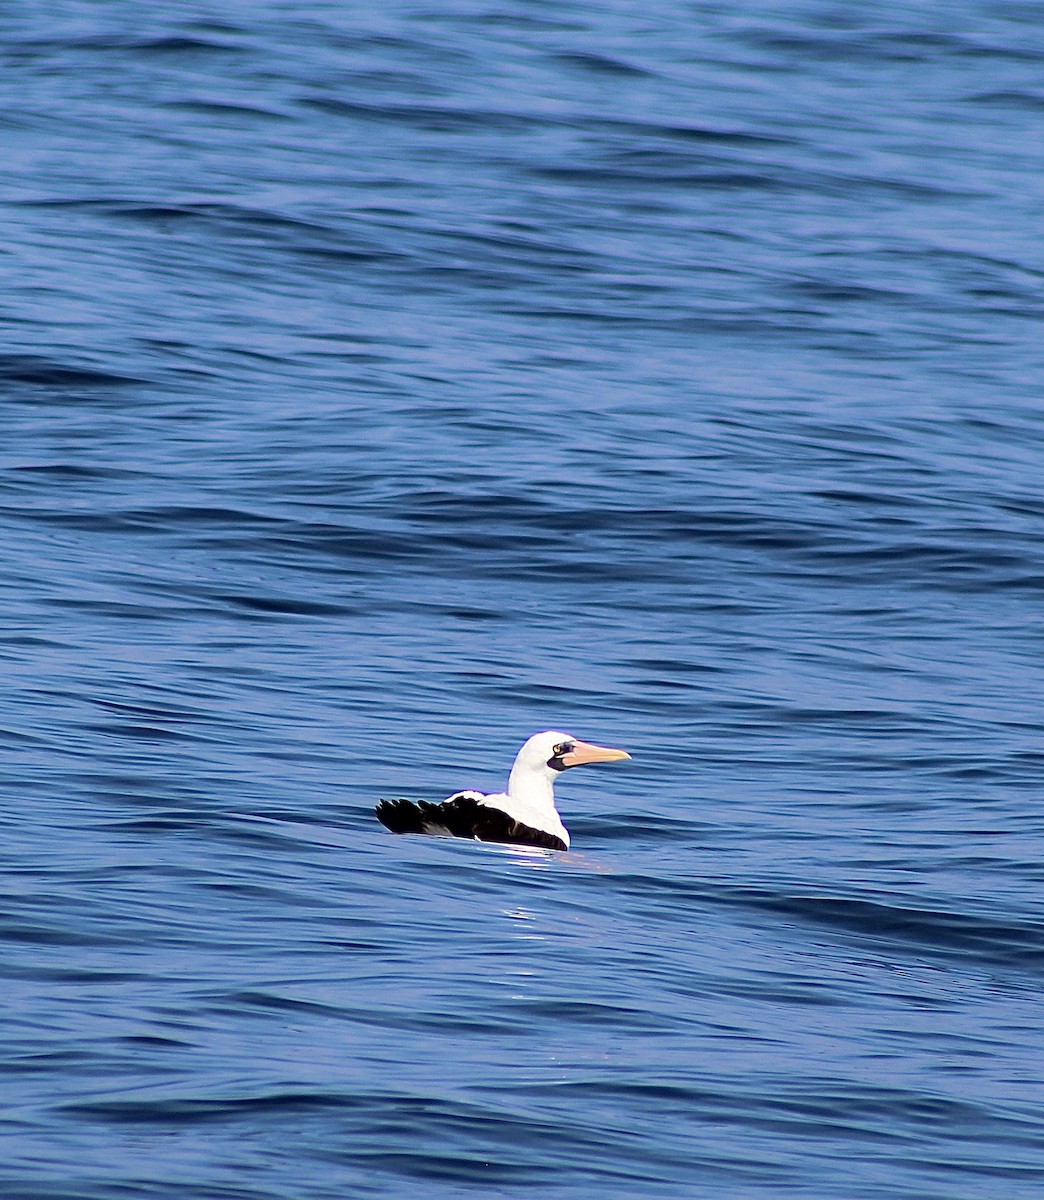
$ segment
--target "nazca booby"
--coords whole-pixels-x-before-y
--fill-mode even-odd
[[[628,752],[589,744],[560,731],[545,731],[529,737],[516,756],[505,793],[486,794],[469,790],[457,792],[440,803],[402,799],[381,800],[375,810],[380,821],[393,832],[429,834],[567,850],[571,841],[554,804],[553,782],[563,770],[580,765],[629,759]]]

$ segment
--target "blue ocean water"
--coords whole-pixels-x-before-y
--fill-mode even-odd
[[[0,393],[2,837],[0,841],[0,1195],[5,1200],[333,1200],[349,1197],[791,1197],[809,1200],[1019,1200],[1044,1196],[1044,807],[1044,403],[1042,196],[1044,29],[1037,4],[619,3],[588,0],[363,4],[264,0],[156,5],[62,1],[0,13]],[[567,854],[389,835],[372,816],[377,797],[500,788],[518,744],[547,726],[631,750],[634,762],[568,773],[558,795],[574,848]]]

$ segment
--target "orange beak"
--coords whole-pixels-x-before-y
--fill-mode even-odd
[[[623,750],[603,747],[575,740],[573,749],[562,756],[560,760],[565,767],[572,767],[594,763],[607,762],[630,759],[630,754]]]

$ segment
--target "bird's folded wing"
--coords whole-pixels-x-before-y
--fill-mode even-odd
[[[472,793],[460,793],[439,804],[422,801],[414,802],[406,799],[382,800],[376,808],[377,817],[394,833],[444,833],[459,837],[499,843],[536,846],[558,850],[567,850],[565,842],[558,836],[526,825],[499,809],[483,803]]]

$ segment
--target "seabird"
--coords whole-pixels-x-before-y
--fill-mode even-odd
[[[505,792],[489,794],[468,790],[457,792],[440,803],[402,799],[381,800],[374,811],[381,822],[394,833],[419,833],[568,850],[570,839],[555,806],[553,786],[558,774],[569,768],[586,764],[630,759],[626,751],[597,746],[558,731],[545,731],[529,737],[516,756]]]

